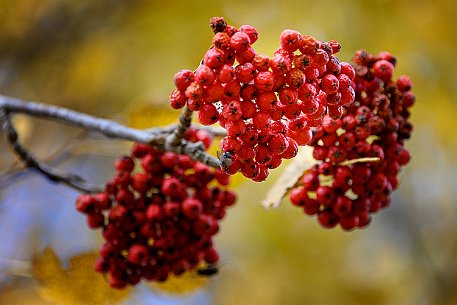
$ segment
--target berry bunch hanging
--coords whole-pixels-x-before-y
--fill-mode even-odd
[[[293,204],[302,208],[307,215],[316,215],[322,227],[331,228],[339,224],[345,230],[364,227],[371,222],[371,214],[390,205],[390,193],[398,187],[398,175],[402,167],[410,161],[410,155],[403,142],[411,137],[412,125],[408,120],[410,115],[409,108],[414,104],[415,98],[411,91],[412,85],[408,76],[400,76],[395,82],[392,78],[397,59],[386,51],[374,56],[363,50],[359,50],[353,58],[356,74],[351,86],[356,92],[355,103],[344,107],[345,115],[340,119],[333,119],[328,115],[324,117],[323,124],[313,131],[313,138],[310,144],[313,148],[313,157],[320,162],[305,173],[301,181],[301,186],[291,190],[290,199]],[[350,163],[345,160],[362,160],[376,157],[376,161]]]
[[[154,281],[165,281],[170,274],[178,275],[196,269],[201,263],[216,264],[220,258],[214,247],[212,238],[219,230],[219,221],[225,216],[226,208],[235,203],[236,195],[224,188],[229,182],[229,176],[221,171],[195,161],[188,156],[167,152],[160,152],[148,145],[134,144],[131,155],[118,158],[115,163],[116,173],[113,179],[107,182],[105,192],[94,195],[84,194],[76,200],[76,209],[86,215],[89,227],[102,229],[105,242],[100,250],[100,258],[96,263],[95,270],[108,275],[109,284],[115,288],[122,288],[128,285],[136,285],[142,278]],[[189,142],[202,141],[208,147],[212,140],[206,131],[189,129],[185,137]]]
[[[370,223],[372,214],[389,205],[391,192],[399,186],[398,173],[411,157],[404,144],[412,132],[409,109],[415,102],[410,79],[405,75],[393,80],[396,58],[386,51],[374,56],[363,50],[356,52],[351,65],[335,58],[341,47],[337,41],[324,42],[292,30],[284,30],[280,36],[280,46],[272,57],[256,53],[252,46],[259,39],[255,27],[247,25],[236,28],[227,24],[223,18],[215,17],[209,22],[214,32],[212,45],[195,71],[181,70],[174,77],[175,88],[169,96],[170,106],[176,110],[185,107],[176,134],[177,145],[184,143],[180,136],[189,142],[202,142],[207,149],[213,140],[206,130],[189,128],[192,111],[198,111],[198,121],[203,125],[220,124],[227,132],[219,144],[222,151],[220,159],[221,169],[215,169],[184,155],[160,151],[150,145],[134,144],[131,155],[115,160],[116,176],[106,184],[105,192],[94,195],[84,194],[76,200],[76,209],[86,215],[89,228],[102,228],[104,241],[95,269],[108,276],[110,286],[120,288],[137,284],[142,278],[154,281],[164,281],[172,274],[177,275],[194,270],[201,264],[208,264],[205,272],[214,273],[212,267],[220,260],[212,239],[219,229],[219,221],[225,216],[226,208],[235,203],[236,195],[226,189],[230,175],[239,171],[246,177],[258,182],[266,179],[270,170],[278,167],[282,161],[296,156],[299,145],[311,145],[316,164],[306,171],[290,193],[290,201],[309,215],[315,215],[322,226],[329,228],[339,225],[345,230],[365,227]]]
[[[348,106],[354,101],[355,91],[350,85],[355,76],[354,68],[348,63],[340,62],[334,55],[340,51],[341,45],[335,41],[324,42],[292,30],[284,30],[280,36],[280,46],[271,58],[266,55],[256,53],[252,46],[258,40],[258,34],[255,28],[249,25],[243,25],[238,29],[229,25],[221,18],[211,18],[211,26],[215,34],[212,40],[212,46],[206,53],[200,66],[193,72],[189,70],[181,70],[174,77],[175,88],[170,95],[169,100],[171,106],[176,109],[186,106],[193,111],[198,111],[198,121],[204,125],[211,125],[218,122],[227,132],[227,136],[221,140],[220,147],[228,162],[223,164],[223,169],[226,173],[233,174],[239,171],[246,177],[256,181],[262,181],[267,178],[269,169],[273,169],[279,166],[283,160],[295,157],[299,145],[309,144],[312,135],[311,128],[322,125],[324,113],[335,119],[341,118],[343,106]]]

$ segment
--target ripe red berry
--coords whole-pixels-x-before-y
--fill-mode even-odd
[[[388,81],[392,78],[394,67],[392,63],[386,60],[378,60],[373,66],[373,74],[384,82]]]
[[[272,136],[269,141],[269,145],[268,145],[271,150],[273,154],[278,155],[282,153],[288,148],[289,142],[288,142],[286,137],[282,134],[276,134]]]
[[[243,32],[236,32],[230,39],[230,46],[236,51],[240,52],[247,49],[250,46],[251,42],[248,34]]]
[[[127,257],[130,262],[134,264],[138,264],[138,265],[147,263],[149,256],[147,247],[141,244],[133,244],[128,250],[128,252]]]
[[[216,107],[212,104],[206,104],[201,107],[201,108],[198,114],[198,121],[203,125],[211,125],[217,122],[219,118],[219,114]]]
[[[197,199],[193,198],[189,198],[185,200],[184,200],[182,204],[182,210],[185,216],[190,219],[194,219],[198,218],[201,213],[203,208],[202,203]]]
[[[318,220],[321,225],[325,228],[332,228],[336,226],[339,222],[339,219],[337,215],[330,211],[324,211],[318,214]]]
[[[301,38],[301,34],[298,32],[294,30],[285,30],[281,33],[280,37],[280,41],[281,47],[285,50],[289,52],[293,52],[297,50],[300,46]]]
[[[177,90],[179,89],[174,89],[170,94],[169,98],[168,98],[170,105],[173,109],[179,109],[183,108],[186,104],[187,100],[187,97],[184,92]]]
[[[122,157],[116,159],[115,162],[115,169],[118,171],[124,171],[129,172],[133,171],[134,166],[134,162],[133,161],[130,157],[126,156],[122,156]]]
[[[258,38],[258,33],[254,26],[248,25],[242,25],[239,29],[240,32],[246,33],[249,37],[250,43],[251,45],[255,43],[256,42]]]
[[[291,191],[290,196],[291,203],[296,206],[304,206],[308,198],[307,191],[302,188],[296,188]]]
[[[185,91],[190,84],[194,81],[195,77],[193,72],[189,70],[180,70],[179,72],[174,75],[174,84],[178,90],[183,91]]]
[[[89,227],[93,229],[95,229],[103,226],[104,224],[105,219],[104,215],[100,212],[94,212],[96,211],[87,214],[87,222]]]
[[[75,206],[78,211],[82,213],[89,213],[93,211],[97,204],[97,203],[96,199],[92,196],[88,194],[83,194],[78,197],[76,201]]]
[[[321,85],[321,90],[328,94],[336,93],[338,91],[339,87],[339,82],[337,77],[332,74],[327,74],[322,78]]]
[[[320,204],[326,207],[330,206],[332,203],[335,195],[334,191],[331,187],[327,186],[319,186],[316,191],[316,199],[319,203]]]

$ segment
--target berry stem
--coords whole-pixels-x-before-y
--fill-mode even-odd
[[[176,146],[180,144],[186,132],[191,125],[192,117],[193,113],[187,106],[185,107],[184,107],[179,117],[179,123],[178,125],[169,136],[168,135],[165,142],[165,146]]]
[[[341,166],[346,166],[358,163],[375,162],[379,162],[381,158],[377,157],[364,157],[363,158],[359,158],[347,160],[341,162],[337,164]]]
[[[184,135],[191,125],[193,112],[187,106],[182,109],[179,119],[179,123],[176,127],[166,138],[163,146],[165,151],[171,151],[180,154],[184,154],[192,156],[195,159],[212,167],[220,168],[220,161],[216,158],[210,155],[205,152],[205,148],[202,142],[198,142],[194,143],[188,142],[183,139]]]

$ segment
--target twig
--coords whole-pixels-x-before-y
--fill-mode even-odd
[[[198,128],[206,130],[213,134],[214,137],[223,137],[227,136],[227,133],[225,129],[221,127],[215,126],[199,126]]]
[[[212,136],[217,137],[223,137],[227,136],[227,133],[225,129],[219,126],[206,126],[198,124],[191,124],[191,127],[200,130],[205,130],[212,134]],[[166,132],[170,133],[177,128],[178,124],[172,124],[165,126],[159,128],[164,132]],[[146,129],[143,131],[153,130],[157,129],[155,128],[151,128],[153,129]]]
[[[352,165],[358,163],[377,162],[381,161],[379,157],[363,157],[361,158],[351,159],[338,163],[338,165],[343,166],[347,166]]]
[[[166,135],[159,128],[146,131],[130,128],[109,120],[99,118],[65,108],[34,102],[27,102],[14,98],[4,96],[0,96],[0,109],[4,110],[8,113],[21,113],[32,116],[60,122],[68,125],[80,127],[92,131],[98,132],[108,137],[127,140],[154,145],[159,145],[164,143]]]
[[[18,141],[18,136],[16,131],[11,123],[8,115],[5,110],[0,110],[0,122],[3,133],[6,135],[7,140],[14,151],[25,164],[28,167],[35,168],[39,172],[53,181],[62,183],[80,191],[92,193],[102,191],[102,188],[89,184],[82,178],[76,175],[72,174],[59,173],[58,171],[38,162],[33,155],[28,152]]]
[[[168,146],[175,146],[179,145],[185,134],[187,130],[190,126],[191,125],[192,117],[193,112],[186,106],[187,107],[184,107],[180,115],[179,119],[179,123],[170,135],[167,136],[165,143],[165,147],[168,151]]]
[[[99,189],[88,184],[81,178],[77,175],[60,173],[46,165],[41,163],[19,143],[17,133],[9,118],[10,114],[20,113],[31,116],[59,122],[65,124],[82,128],[86,130],[99,133],[109,138],[127,140],[152,145],[158,149],[164,151],[169,151],[181,154],[186,154],[199,161],[215,168],[219,168],[220,164],[219,160],[205,152],[203,144],[199,142],[195,143],[189,142],[183,139],[184,134],[191,124],[192,112],[186,107],[180,115],[180,122],[174,129],[168,128],[153,128],[146,130],[141,130],[128,127],[110,120],[99,118],[86,114],[65,108],[34,102],[26,102],[19,99],[0,95],[0,123],[10,145],[27,167],[35,168],[42,174],[54,181],[64,183],[80,191],[91,192],[99,191]]]

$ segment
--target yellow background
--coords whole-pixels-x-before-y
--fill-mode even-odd
[[[167,97],[173,86],[171,77],[180,69],[194,69],[210,44],[212,33],[208,25],[210,16],[224,16],[234,27],[249,23],[257,28],[260,39],[254,46],[258,53],[272,54],[279,44],[279,33],[288,27],[324,40],[335,39],[343,45],[338,59],[349,62],[355,50],[364,48],[373,54],[386,49],[398,57],[396,75],[411,75],[417,100],[412,117],[415,128],[413,139],[407,144],[413,160],[402,172],[400,189],[394,193],[392,207],[377,214],[367,229],[349,233],[336,229],[328,231],[320,227],[315,219],[304,215],[285,201],[279,210],[264,212],[258,204],[277,176],[277,170],[266,183],[245,182],[237,187],[240,197],[237,206],[229,211],[217,240],[224,264],[219,275],[201,293],[206,304],[288,304],[362,304],[457,304],[457,175],[456,171],[457,139],[457,62],[455,58],[457,46],[457,4],[454,0],[414,1],[373,0],[319,1],[202,1],[121,1],[1,0],[0,5],[0,94],[64,106],[140,127],[150,127],[173,122],[179,114],[167,109]],[[16,122],[24,142],[43,158],[79,133],[75,130],[19,117]],[[0,304],[47,304],[53,301],[36,292],[42,282],[35,281],[32,276],[17,275],[3,265],[0,260],[0,274],[8,278],[7,282],[0,281]],[[126,152],[129,147],[121,143],[114,146],[98,139],[78,146],[78,153],[95,154],[105,161]],[[26,257],[39,253],[57,227],[48,228],[46,223],[39,226],[40,243],[29,234],[20,243],[34,246],[17,248],[17,256]],[[36,208],[37,200],[29,184],[15,188],[27,202],[23,209]],[[2,139],[0,154],[1,171],[13,171],[13,159]],[[69,212],[55,215],[64,219],[59,222],[64,227],[67,219],[77,217],[74,225],[84,227],[84,218]],[[9,227],[4,224],[2,234],[16,232],[21,223],[14,217],[9,219]],[[166,299],[167,303],[201,304],[198,298]],[[83,251],[78,246],[62,254],[56,249],[62,260]],[[108,166],[97,170],[101,182],[112,173]],[[10,185],[0,188],[0,207],[11,189]],[[62,205],[71,206],[73,194],[62,196]],[[86,238],[94,241],[85,250],[95,249],[97,238],[89,233]],[[55,249],[66,243],[53,238]],[[37,217],[27,218],[27,223],[38,221]],[[7,206],[0,210],[0,221]],[[93,271],[87,266],[87,274]]]

